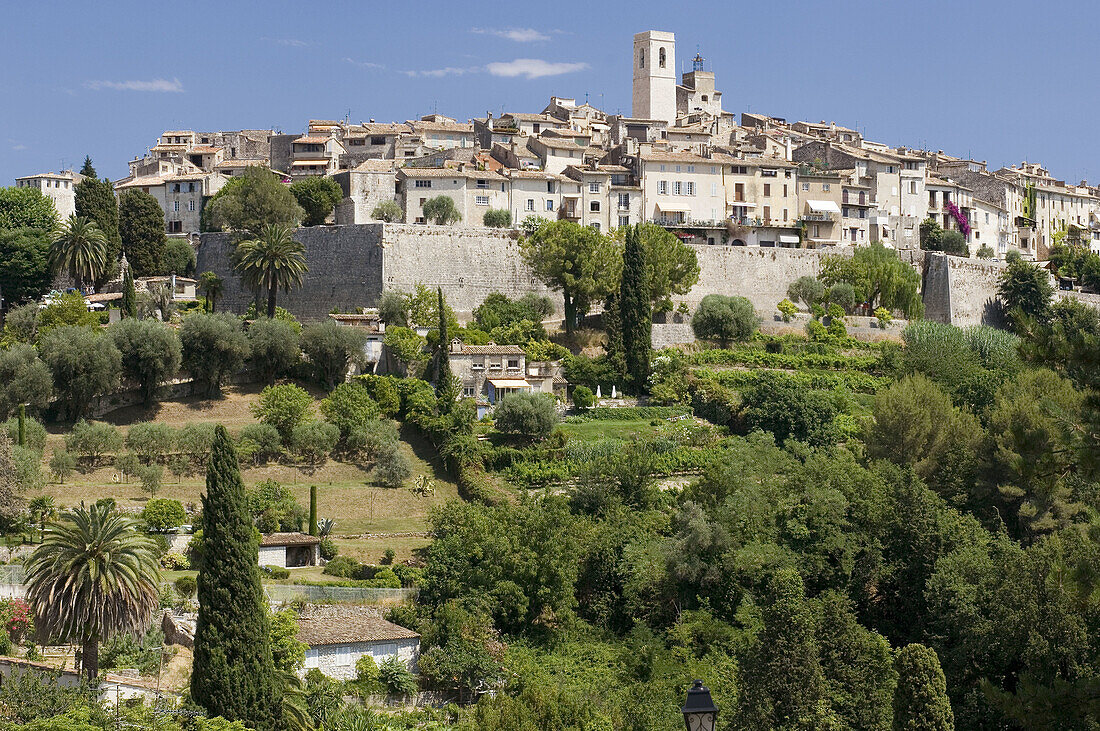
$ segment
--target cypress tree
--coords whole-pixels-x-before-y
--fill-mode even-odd
[[[109,280],[113,273],[114,265],[118,262],[121,251],[121,240],[119,232],[118,204],[111,183],[107,180],[100,180],[94,177],[89,177],[74,186],[76,215],[88,218],[94,221],[107,238],[107,265],[101,278],[96,284],[98,286]]]
[[[894,713],[893,730],[898,731],[953,731],[955,727],[953,713],[947,694],[945,677],[934,649],[918,644],[911,644],[898,651],[895,660],[895,666],[898,676],[894,699]]]
[[[140,190],[130,189],[123,193],[119,200],[119,233],[125,255],[131,267],[136,271],[138,276],[149,276],[161,273],[165,266],[165,258],[167,243],[164,214],[156,199],[151,195]]]
[[[449,362],[449,338],[444,299],[441,288],[438,288],[439,342],[439,350],[436,374],[436,392],[437,396],[441,395],[449,388],[451,377]]]
[[[195,637],[191,693],[194,700],[206,709],[209,715],[242,721],[250,727],[264,731],[275,729],[280,722],[282,685],[277,681],[271,652],[268,622],[258,563],[258,544],[248,510],[236,454],[225,428],[217,425],[207,473],[206,493],[203,497],[203,553],[212,559],[204,561],[198,576],[199,613]]]
[[[614,289],[605,299],[604,305],[603,322],[607,338],[605,349],[607,353],[607,360],[610,367],[615,374],[619,383],[624,383],[627,377],[622,332],[622,324],[619,291]]]
[[[88,178],[97,178],[97,173],[90,157],[86,155],[86,157],[80,172],[81,175]]]
[[[626,370],[635,393],[642,393],[646,390],[650,369],[651,336],[652,320],[649,288],[646,265],[645,251],[640,239],[638,229],[635,225],[627,231],[624,251],[619,304],[623,346]]]
[[[318,536],[319,532],[318,525],[318,489],[316,485],[310,485],[310,492],[309,527],[309,535],[314,536]]]
[[[136,292],[133,279],[131,267],[127,266],[124,273],[122,297],[120,304],[121,315],[125,318],[131,318],[136,316],[137,308]]]

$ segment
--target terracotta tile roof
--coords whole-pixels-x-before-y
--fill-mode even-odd
[[[195,154],[211,154],[219,152],[221,148],[209,145],[195,145],[188,152]]]
[[[467,345],[463,344],[460,352],[451,351],[451,355],[473,354],[496,355],[521,355],[525,352],[521,347],[513,345],[498,345],[494,344],[484,345]]]
[[[407,123],[416,131],[436,131],[462,133],[473,133],[473,125],[468,123],[444,123],[425,121],[411,121]]]
[[[320,538],[303,533],[290,532],[286,533],[274,533],[263,536],[260,543],[261,546],[283,546],[314,545],[320,543]]]
[[[562,124],[562,121],[548,114],[528,113],[505,113],[499,118],[504,119],[510,119],[523,121],[544,122]]]
[[[532,140],[537,142],[548,148],[555,149],[581,150],[585,149],[576,143],[572,138],[539,137]]]
[[[387,135],[411,133],[412,129],[407,124],[399,123],[366,123],[348,129],[348,136],[363,135]]]
[[[326,645],[379,641],[388,641],[420,638],[418,633],[375,616],[337,616],[299,619],[298,639],[311,647]]]
[[[326,144],[331,138],[326,136],[306,135],[293,140],[293,143],[298,144]]]
[[[646,161],[669,162],[680,162],[704,165],[709,164],[742,164],[746,162],[728,155],[716,154],[711,158],[705,157],[694,153],[658,151],[640,152],[640,158]],[[776,164],[780,163],[777,159]]]

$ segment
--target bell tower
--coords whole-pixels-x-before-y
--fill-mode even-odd
[[[671,125],[675,123],[676,113],[676,86],[675,37],[673,33],[653,30],[635,34],[633,42],[633,93],[632,116],[636,118],[664,120]]]

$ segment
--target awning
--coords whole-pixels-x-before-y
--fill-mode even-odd
[[[825,213],[832,213],[839,214],[841,211],[836,202],[830,201],[808,200],[807,203],[812,212]]]
[[[669,212],[688,213],[691,209],[686,206],[671,204],[667,204],[658,202],[657,207],[664,212]]]
[[[301,160],[292,162],[292,167],[307,166],[316,166],[320,165],[327,166],[329,160],[321,159],[319,160]]]
[[[741,201],[727,201],[727,205],[734,207],[755,208],[756,204],[751,202]]]
[[[531,384],[527,381],[523,379],[489,379],[489,381],[495,388],[502,389],[506,389],[531,388]]]
[[[582,194],[576,193],[578,194],[568,193],[562,193],[561,196],[562,198],[571,199],[580,199]]]
[[[795,244],[799,243],[800,239],[798,236],[780,234],[779,239],[780,243],[791,244]]]

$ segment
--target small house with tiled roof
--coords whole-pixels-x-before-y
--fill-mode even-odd
[[[283,532],[264,535],[260,541],[258,563],[262,566],[275,566],[283,568],[294,568],[318,565],[320,538],[299,532]]]
[[[356,663],[361,657],[370,656],[378,666],[394,657],[400,660],[413,672],[417,670],[420,642],[420,634],[378,617],[377,610],[370,607],[349,607],[321,608],[307,609],[299,618],[298,640],[307,645],[303,672],[316,668],[328,677],[340,680],[349,680],[357,678]]]

